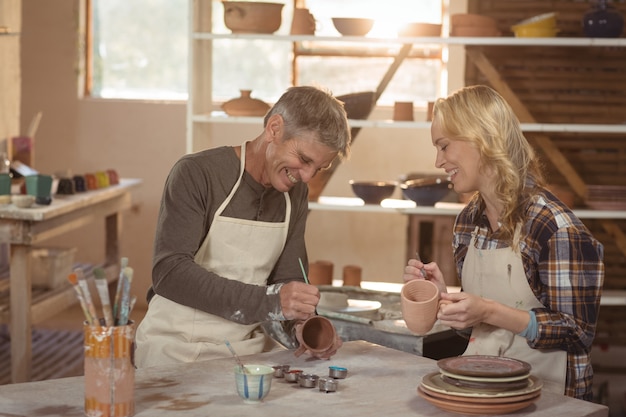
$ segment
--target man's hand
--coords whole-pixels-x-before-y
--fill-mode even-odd
[[[298,281],[293,281],[283,285],[279,292],[281,307],[284,317],[288,320],[305,320],[315,314],[316,307],[319,301],[320,297],[319,289],[315,286]]]

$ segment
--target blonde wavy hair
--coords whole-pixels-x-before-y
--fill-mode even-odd
[[[543,186],[544,182],[541,165],[532,147],[524,136],[518,119],[510,106],[501,95],[488,86],[477,85],[463,88],[445,98],[437,99],[433,109],[433,121],[437,121],[446,135],[451,139],[469,142],[479,151],[481,171],[488,168],[494,171],[496,180],[495,193],[503,208],[500,218],[502,238],[517,246],[512,242],[516,225],[523,221],[524,211],[528,201],[537,191],[536,186]],[[478,194],[479,202],[484,210],[484,201]]]

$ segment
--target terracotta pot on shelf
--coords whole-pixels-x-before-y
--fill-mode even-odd
[[[346,265],[343,269],[343,286],[351,286],[360,287],[361,282],[362,278],[362,267],[355,265]]]
[[[329,261],[319,260],[309,264],[309,270],[308,277],[310,284],[315,285],[332,285],[334,264]]]
[[[251,97],[251,90],[240,90],[241,96],[230,100],[222,104],[222,108],[229,116],[238,116],[261,117],[265,115],[270,108],[269,105],[261,100],[257,99]]]

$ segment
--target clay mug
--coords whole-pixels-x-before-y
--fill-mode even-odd
[[[316,25],[315,19],[314,17],[307,8],[295,8],[293,13],[293,17],[291,29],[291,35],[312,35],[315,33]]]
[[[300,350],[305,349],[309,350],[313,354],[320,354],[325,352],[332,347],[337,337],[336,331],[331,321],[325,317],[317,315],[309,318],[301,326],[297,328],[298,339],[301,343]]]
[[[361,282],[362,278],[362,270],[360,266],[354,265],[346,265],[343,269],[343,286],[351,286],[360,287]]]
[[[308,277],[310,284],[315,285],[332,285],[333,275],[333,271],[334,267],[333,263],[329,261],[319,260],[309,264],[309,270]]]
[[[403,317],[409,330],[416,334],[423,335],[430,331],[436,322],[436,318],[439,306],[440,294],[438,287],[431,281],[423,279],[415,279],[405,283],[402,288],[400,296],[401,300],[401,309]]]

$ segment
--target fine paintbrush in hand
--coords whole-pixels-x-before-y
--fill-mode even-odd
[[[427,274],[423,266],[420,270],[421,273],[423,277],[424,278],[426,279],[427,278]],[[415,255],[417,261],[423,262],[420,257],[418,252],[416,250]]]

